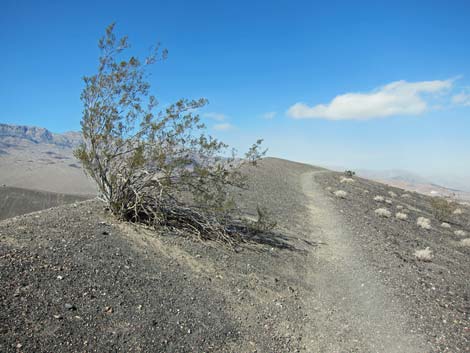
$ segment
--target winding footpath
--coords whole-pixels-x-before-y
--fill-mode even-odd
[[[333,207],[332,203],[315,182],[314,175],[323,171],[305,172],[301,177],[302,188],[309,201],[308,206],[311,219],[311,231],[312,239],[324,243],[315,252],[315,256],[309,257],[311,271],[308,275],[308,280],[311,284],[311,296],[306,300],[311,319],[305,330],[310,352],[425,352],[429,350],[424,339],[409,328],[406,312],[387,290],[364,260],[364,255],[355,243],[352,235],[342,223],[341,216]]]

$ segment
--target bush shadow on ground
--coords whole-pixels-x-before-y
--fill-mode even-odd
[[[255,250],[252,245],[259,245],[262,247],[256,247],[256,250],[261,252],[265,251],[269,251],[273,248],[275,249],[286,250],[296,252],[307,252],[309,248],[317,246],[321,244],[314,242],[289,235],[288,235],[278,231],[266,231],[262,232],[240,232],[241,234],[240,241],[235,244],[238,246],[252,249]]]

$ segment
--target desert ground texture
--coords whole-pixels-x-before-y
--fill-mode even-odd
[[[117,221],[105,210],[104,204],[95,199],[70,203],[0,221],[0,352],[7,352],[341,352],[468,352],[470,345],[470,285],[469,206],[461,203],[443,228],[433,214],[430,197],[316,167],[267,157],[254,169],[247,170],[252,190],[237,195],[247,216],[255,217],[257,203],[266,206],[279,224],[275,234],[249,238],[233,247],[215,242],[207,242]]]

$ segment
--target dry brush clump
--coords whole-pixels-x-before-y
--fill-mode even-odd
[[[454,234],[457,236],[459,236],[463,237],[467,235],[467,233],[463,230],[456,230],[455,232],[454,230]]]
[[[414,253],[415,258],[420,261],[427,262],[433,261],[432,260],[434,256],[432,250],[428,247],[424,248],[426,249],[417,249]]]
[[[395,216],[397,219],[402,220],[406,220],[408,219],[408,215],[404,213],[400,212],[397,212]]]
[[[465,238],[467,239],[463,239],[459,242],[461,246],[470,247],[470,238]]]
[[[347,197],[348,193],[346,191],[342,190],[338,190],[334,192],[334,195],[339,198],[345,199]]]
[[[376,215],[381,216],[379,217],[390,218],[391,216],[391,212],[388,210],[384,208],[379,208],[374,211]]]
[[[442,228],[449,229],[451,228],[451,225],[449,223],[443,222],[442,221],[441,226]]]
[[[377,195],[373,198],[374,201],[379,202],[384,202],[385,198],[383,196]]]
[[[340,178],[340,183],[354,183],[355,181],[354,179],[342,176]]]
[[[230,242],[241,237],[242,233],[263,231],[274,224],[266,220],[266,211],[258,208],[258,220],[256,224],[247,223],[236,213],[237,207],[231,193],[232,189],[242,189],[246,187],[246,179],[241,172],[242,165],[255,165],[265,152],[260,152],[261,139],[257,141],[246,154],[244,159],[237,159],[234,154],[225,158],[228,146],[206,134],[204,125],[195,111],[207,104],[206,99],[190,100],[182,99],[157,112],[158,101],[149,92],[147,66],[166,58],[166,51],[159,51],[158,46],[142,63],[137,57],[122,57],[129,45],[126,37],[116,39],[113,24],[107,28],[105,36],[98,42],[101,52],[97,74],[84,78],[85,85],[81,97],[84,107],[81,125],[84,142],[75,152],[86,172],[97,184],[102,198],[116,217],[123,220],[141,223],[155,227],[167,227],[177,232],[193,234],[203,239],[216,239]]]
[[[424,217],[418,217],[417,221],[417,225],[421,228],[428,230],[431,229],[431,224],[429,219]]]

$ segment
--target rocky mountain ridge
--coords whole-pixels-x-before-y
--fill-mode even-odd
[[[11,140],[11,138],[16,139],[24,139],[37,144],[40,143],[53,144],[62,147],[76,147],[81,141],[81,136],[80,132],[72,131],[61,134],[53,133],[45,128],[30,126],[4,124],[0,124],[0,141],[7,139]]]

